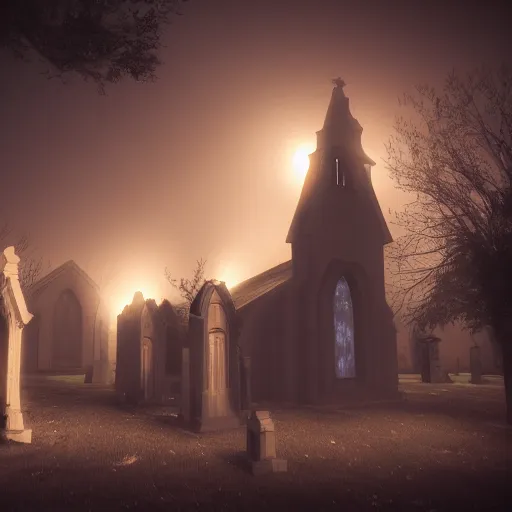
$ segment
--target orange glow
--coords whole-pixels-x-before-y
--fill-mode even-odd
[[[112,310],[113,314],[118,315],[123,312],[124,307],[132,303],[134,295],[139,290],[143,295],[145,300],[149,299],[153,299],[159,302],[160,293],[157,291],[156,287],[146,284],[138,284],[138,285],[127,283],[121,283],[116,287],[115,291],[111,293],[108,302]]]
[[[233,287],[241,281],[239,277],[232,267],[223,267],[218,274],[217,280],[225,283],[226,287],[229,289]]]
[[[311,144],[301,144],[295,151],[292,161],[293,169],[296,180],[302,184],[306,176],[310,164],[309,159],[309,154],[315,151],[315,147]]]

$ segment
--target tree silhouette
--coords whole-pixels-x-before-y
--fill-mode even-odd
[[[204,276],[205,270],[206,260],[201,259],[196,261],[196,266],[193,273],[192,279],[181,278],[178,284],[177,279],[173,278],[167,267],[165,270],[165,276],[170,285],[178,291],[184,301],[184,303],[176,307],[176,310],[183,320],[187,320],[190,307],[194,299],[206,280]]]
[[[30,250],[31,248],[28,236],[24,235],[20,237],[13,243],[8,243],[12,236],[12,230],[8,223],[4,222],[0,227],[0,244],[3,246],[0,250],[4,249],[9,245],[14,245],[16,253],[20,258],[20,261],[18,269],[20,286],[25,293],[31,286],[37,282],[44,270],[50,270],[50,264],[44,265],[42,257],[33,257]]]
[[[462,79],[453,72],[447,77],[442,94],[428,86],[420,86],[414,95],[405,95],[404,104],[412,108],[415,119],[397,118],[395,133],[387,146],[389,172],[399,188],[416,196],[401,213],[395,214],[395,222],[405,233],[391,246],[389,253],[390,271],[394,278],[393,301],[395,311],[400,311],[407,322],[416,324],[420,330],[458,321],[473,332],[490,327],[502,350],[507,404],[507,422],[512,423],[512,75],[510,68],[504,66],[497,69],[479,69]]]
[[[27,60],[33,52],[50,64],[49,77],[58,76],[62,78],[69,73],[74,72],[86,80],[94,80],[103,94],[106,84],[119,82],[123,77],[130,77],[138,81],[154,81],[156,69],[161,63],[156,52],[161,46],[162,29],[169,24],[175,15],[181,14],[180,8],[186,0],[1,0],[0,5],[0,46],[8,49],[18,57]]]

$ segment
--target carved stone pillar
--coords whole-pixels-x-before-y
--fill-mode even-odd
[[[0,342],[4,345],[0,351],[1,357],[5,359],[0,362],[0,367],[5,370],[0,372],[0,376],[4,381],[2,387],[4,391],[0,411],[4,419],[4,423],[1,434],[6,439],[30,444],[32,431],[25,429],[21,410],[20,395],[20,373],[22,333],[24,326],[34,317],[28,312],[18,278],[18,264],[20,259],[15,253],[14,247],[11,246],[4,250],[0,257],[0,291],[2,311],[7,328]]]

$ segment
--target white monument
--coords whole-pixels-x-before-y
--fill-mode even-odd
[[[28,311],[18,278],[18,266],[20,259],[15,253],[15,248],[11,245],[0,254],[0,435],[9,440],[25,443],[31,443],[32,431],[29,429],[25,429],[20,404],[20,366],[22,333],[23,329],[34,316]]]

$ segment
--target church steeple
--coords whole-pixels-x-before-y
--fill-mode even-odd
[[[344,151],[351,150],[356,150],[363,159],[365,164],[376,165],[368,156],[364,154],[361,143],[361,135],[363,130],[360,124],[352,115],[350,111],[349,98],[344,94],[345,81],[338,77],[332,80],[334,86],[322,129],[317,132],[317,150],[328,150],[334,148],[339,148]]]
[[[332,81],[334,86],[322,129],[317,132],[317,150],[310,155],[310,165],[286,241],[293,244],[299,237],[312,235],[318,229],[324,229],[317,225],[329,218],[333,223],[339,215],[346,216],[350,210],[352,215],[363,210],[371,217],[377,217],[381,233],[381,240],[385,244],[392,240],[371,184],[370,171],[375,162],[366,155],[362,147],[361,137],[363,129],[357,120],[352,116],[349,106],[349,100],[344,91],[345,83],[340,77]],[[340,236],[338,226],[336,236]]]

